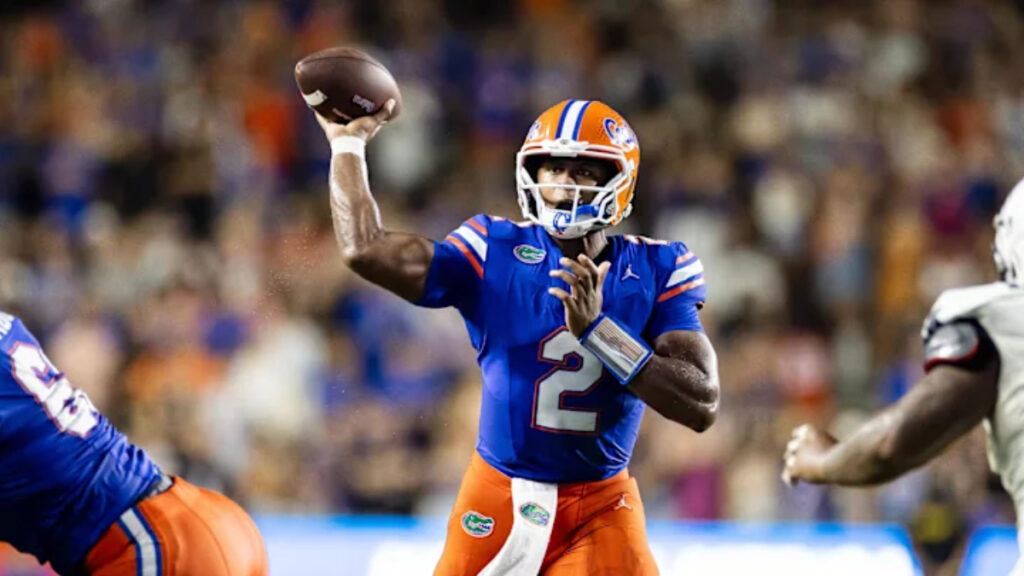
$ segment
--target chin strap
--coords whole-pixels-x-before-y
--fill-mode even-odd
[[[580,338],[582,346],[595,355],[622,385],[629,383],[651,358],[653,351],[643,340],[633,335],[625,328],[608,316],[601,313]]]
[[[580,238],[593,231],[605,228],[609,225],[602,222],[588,221],[589,226],[581,227],[577,223],[573,223],[573,211],[542,207],[538,211],[537,221],[543,225],[553,236],[563,239],[569,239]],[[576,218],[585,217],[595,218],[598,212],[596,207],[589,205],[578,206],[575,212]],[[566,230],[575,230],[570,234],[566,234]]]

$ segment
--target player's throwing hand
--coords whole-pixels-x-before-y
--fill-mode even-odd
[[[345,124],[333,122],[315,112],[314,113],[328,140],[332,141],[339,137],[348,136],[356,137],[369,142],[390,119],[396,106],[396,101],[390,98],[376,114],[357,118]]]
[[[604,262],[599,266],[582,253],[575,261],[565,257],[560,258],[559,262],[564,268],[551,271],[549,276],[561,279],[569,285],[570,292],[555,287],[549,288],[548,293],[561,300],[565,308],[566,325],[577,338],[581,337],[601,313],[603,304],[603,284],[610,266],[610,262]]]
[[[821,470],[823,456],[837,441],[830,435],[808,424],[804,424],[794,429],[790,440],[787,445],[784,456],[784,468],[782,474],[783,481],[790,485],[794,485],[799,481],[818,483],[824,481]]]

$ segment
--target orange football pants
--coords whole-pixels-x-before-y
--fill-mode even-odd
[[[240,506],[220,494],[191,485],[180,478],[174,478],[174,484],[166,491],[142,501],[128,510],[106,532],[88,554],[85,561],[86,574],[90,576],[264,576],[268,573],[266,552],[262,538],[254,522]]]
[[[636,481],[624,470],[607,480],[559,485],[557,507],[551,536],[540,573],[545,576],[641,576],[658,575],[658,570],[646,539],[645,518]],[[499,552],[512,528],[514,511],[510,479],[474,453],[461,485],[448,525],[444,551],[435,571],[435,576],[476,576]],[[468,515],[471,519],[468,530],[463,525]]]

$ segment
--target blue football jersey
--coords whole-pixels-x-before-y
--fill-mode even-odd
[[[158,478],[159,470],[142,450],[130,444],[93,406],[84,393],[72,387],[65,376],[54,367],[33,336],[18,319],[0,312],[0,540],[51,564],[60,573],[69,573],[99,538],[141,495]]]
[[[477,450],[488,463],[509,476],[547,482],[594,481],[610,477],[627,465],[635,443],[645,404],[616,381],[615,377],[566,329],[563,303],[546,291],[553,286],[567,287],[561,280],[549,277],[549,272],[559,268],[560,248],[542,227],[478,214],[435,245],[435,252],[420,305],[431,307],[455,306],[463,316],[482,371],[483,391]],[[703,331],[698,312],[706,297],[702,263],[683,245],[633,236],[609,236],[609,247],[603,255],[611,264],[603,289],[603,312],[651,344],[660,334],[675,330]]]

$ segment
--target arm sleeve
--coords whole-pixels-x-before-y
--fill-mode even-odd
[[[463,224],[446,236],[444,240],[435,243],[435,249],[422,296],[416,304],[421,306],[435,308],[453,306],[459,309],[464,315],[475,308],[484,276],[487,254],[490,219],[484,215],[478,215],[466,220]]]
[[[683,243],[675,242],[665,247],[659,247],[657,258],[658,271],[655,301],[652,313],[645,330],[644,337],[652,342],[663,333],[676,330],[695,331],[704,331],[698,312],[703,306],[707,296],[707,291],[701,262]]]

